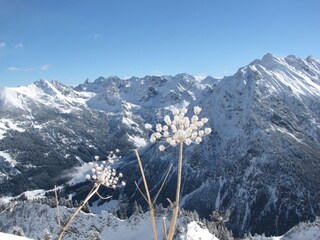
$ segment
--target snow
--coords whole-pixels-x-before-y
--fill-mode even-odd
[[[317,218],[316,221],[312,222],[313,223],[307,222],[303,222],[295,226],[283,235],[281,236],[275,237],[255,236],[251,238],[247,238],[243,240],[320,240],[320,218]]]
[[[0,232],[0,239],[3,240],[32,240],[31,238],[23,237],[18,236],[6,233],[4,233]]]
[[[208,230],[209,229],[201,228],[195,221],[191,222],[187,225],[187,231],[186,236],[181,238],[181,240],[219,240],[218,238],[211,234]]]
[[[15,123],[13,120],[5,118],[1,118],[3,119],[0,119],[0,140],[5,137],[5,133],[9,130],[13,130],[21,132],[23,132],[26,130],[20,127],[19,126],[19,122],[15,121]]]
[[[11,158],[10,154],[3,151],[0,151],[0,160],[2,156],[2,158],[3,158],[5,162],[9,163],[11,167],[14,167],[16,163],[16,160],[12,159],[14,158]]]
[[[31,114],[32,112],[28,105],[31,101],[36,106],[46,106],[55,108],[62,113],[69,113],[76,109],[79,109],[79,106],[85,106],[87,99],[91,98],[96,94],[88,92],[78,92],[55,81],[50,82],[45,80],[39,80],[32,84],[25,86],[21,86],[14,88],[2,88],[0,92],[0,97],[4,102],[4,106],[12,106],[16,108],[21,109],[30,113]]]
[[[134,144],[134,146],[138,147],[136,148],[144,147],[147,143],[145,139],[141,137],[137,136],[135,136],[127,135],[129,141]]]
[[[75,185],[79,183],[84,182],[86,179],[86,174],[91,173],[92,165],[91,165],[88,163],[83,163],[83,165],[79,167],[76,167],[76,169],[74,173],[72,174],[73,176],[71,180],[66,183],[70,185]],[[81,158],[77,157],[78,160]]]
[[[186,74],[174,76],[151,77],[123,79],[113,77],[107,79],[101,78],[93,83],[86,83],[82,90],[77,91],[54,82],[41,81],[27,86],[15,88],[4,88],[0,90],[0,101],[4,101],[4,106],[10,105],[25,110],[30,113],[30,121],[32,118],[30,104],[52,107],[63,113],[69,113],[76,109],[91,108],[106,111],[112,116],[122,116],[122,126],[129,129],[128,138],[136,147],[142,147],[146,145],[146,136],[144,129],[140,129],[141,123],[145,120],[151,123],[163,118],[162,114],[173,108],[197,104],[201,103],[203,107],[209,114],[209,118],[222,149],[232,149],[237,145],[236,140],[244,141],[243,136],[251,136],[258,139],[261,134],[253,124],[266,124],[270,119],[272,112],[266,112],[272,108],[266,103],[271,103],[275,99],[284,102],[292,109],[297,107],[290,102],[290,97],[300,100],[308,96],[311,100],[320,98],[319,71],[317,60],[309,58],[304,60],[290,56],[286,58],[279,58],[267,53],[262,60],[256,60],[247,67],[242,68],[233,76],[222,78],[218,80],[208,77],[203,81]],[[4,138],[8,130],[25,131],[20,123],[6,118],[0,118],[0,139]],[[249,195],[247,186],[242,186],[238,191],[237,195],[247,202],[243,207],[244,225],[250,216],[250,202],[246,199]],[[254,161],[265,160],[264,155],[258,159],[253,158],[249,166],[243,173],[243,183],[248,183],[250,177],[260,173]],[[287,135],[296,142],[302,143],[303,138],[299,138],[284,127],[272,124],[268,126],[270,135],[275,130],[282,136]],[[85,176],[91,167],[84,164],[76,172],[68,184],[73,185],[85,181]],[[213,204],[217,209],[223,201],[224,180],[220,179],[216,198],[212,198]],[[110,210],[117,206],[117,202],[113,200],[101,206],[94,205],[93,212],[103,212],[103,208]],[[313,136],[318,137],[319,120],[308,114],[303,124],[309,121],[315,126]],[[198,189],[182,197],[181,206],[201,190],[208,188],[205,184]],[[15,162],[7,152],[0,152],[0,156],[13,166]],[[270,188],[272,195],[273,202],[277,201],[276,189]],[[206,92],[207,87],[213,91],[209,98],[202,97]],[[221,152],[221,161],[229,156],[229,152]],[[305,235],[299,235],[301,239],[314,233],[310,232]],[[290,239],[284,236],[267,239]],[[155,118],[148,118],[152,116],[147,111],[157,114]],[[41,196],[41,193],[29,193],[32,199],[32,194]],[[261,113],[270,115],[263,117],[257,115]],[[305,109],[309,110],[308,103],[302,102],[306,105]],[[40,128],[44,125],[34,125],[33,127]],[[246,127],[253,132],[244,132]],[[257,96],[260,92],[264,96]],[[265,109],[260,108],[265,105]],[[69,142],[61,140],[67,144]],[[197,229],[193,231],[202,231]]]
[[[119,210],[119,201],[113,199],[109,201],[104,203],[103,204],[98,206],[99,200],[94,202],[90,208],[91,212],[95,214],[99,214],[103,211],[111,212]]]
[[[32,200],[32,199],[45,197],[45,193],[46,191],[42,189],[37,189],[39,190],[27,191],[23,193],[27,198],[27,199]]]
[[[124,220],[119,219],[109,212],[102,211],[99,215],[96,214],[80,212],[76,217],[72,223],[67,234],[62,238],[65,240],[77,239],[78,240],[86,240],[90,238],[89,235],[91,231],[99,231],[102,240],[108,239],[117,240],[153,239],[153,233],[150,219],[149,212],[142,214],[132,216],[128,219]],[[11,212],[5,211],[0,214],[0,226],[2,231],[9,231],[15,224],[22,228],[26,236],[36,239],[43,237],[44,229],[49,229],[53,237],[57,236],[59,229],[56,220],[56,209],[40,204],[27,204],[16,206]],[[218,240],[214,235],[210,234],[208,230],[202,227],[200,222],[189,221],[187,224],[185,220],[181,220],[179,224],[183,224],[178,227],[185,230],[180,235],[180,239],[189,240]],[[163,239],[162,216],[157,216],[156,221],[158,239]],[[64,222],[73,213],[74,209],[68,209],[64,207],[60,207],[60,215]]]

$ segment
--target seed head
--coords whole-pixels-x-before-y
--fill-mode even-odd
[[[208,118],[202,118],[200,119],[198,115],[200,114],[202,109],[198,106],[193,108],[194,114],[191,118],[186,116],[187,112],[187,108],[183,108],[179,109],[176,108],[172,110],[173,120],[169,115],[165,115],[164,118],[165,125],[161,125],[159,122],[155,127],[156,131],[150,136],[150,141],[154,143],[155,142],[162,139],[166,141],[170,146],[175,146],[179,143],[184,143],[189,146],[192,143],[198,144],[202,142],[202,138],[207,135],[211,133],[211,128],[204,128],[203,130],[204,125],[208,122]],[[159,145],[159,151],[163,151],[167,148],[163,145]],[[147,129],[152,129],[151,124],[145,124]]]

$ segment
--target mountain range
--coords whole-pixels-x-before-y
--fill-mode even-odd
[[[267,54],[239,69],[234,75],[221,78],[207,77],[201,81],[190,75],[133,77],[129,79],[121,79],[117,77],[100,77],[93,82],[87,81],[75,87],[67,86],[58,81],[39,80],[30,85],[13,88],[0,87],[0,193],[3,197],[20,194],[24,191],[38,189],[52,189],[54,185],[63,185],[72,179],[80,167],[97,155],[103,158],[112,150],[119,149],[123,157],[118,166],[124,175],[127,185],[116,197],[128,203],[129,209],[135,201],[142,205],[147,206],[133,182],[140,184],[140,172],[132,149],[139,148],[152,196],[156,194],[170,164],[174,166],[157,201],[168,207],[167,197],[174,200],[178,149],[172,147],[161,153],[158,148],[159,143],[149,143],[150,132],[144,128],[145,123],[163,123],[163,118],[175,108],[200,106],[202,110],[201,116],[209,118],[207,125],[214,131],[199,144],[187,146],[184,151],[181,208],[198,211],[200,216],[208,218],[212,211],[229,209],[233,212],[228,226],[239,236],[247,232],[280,235],[302,220],[314,220],[320,211],[320,61],[313,57],[301,58],[291,55],[283,58]]]

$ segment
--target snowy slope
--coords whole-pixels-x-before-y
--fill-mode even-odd
[[[122,240],[147,239],[153,239],[150,221],[148,213],[135,215],[126,220],[121,220],[106,212],[99,215],[80,213],[75,219],[64,239],[90,239],[98,236],[103,240],[109,239]],[[18,205],[12,212],[7,211],[0,214],[0,231],[6,232],[11,230],[13,225],[21,227],[25,234],[33,239],[41,239],[46,235],[54,238],[58,232],[58,227],[55,219],[56,213],[55,209],[49,208],[48,206],[39,204]],[[291,229],[282,236],[274,237],[267,237],[259,235],[249,236],[242,240],[320,240],[320,219],[318,218],[313,222],[301,223]],[[201,223],[182,217],[179,222],[178,229],[178,233],[175,239],[184,240],[220,240],[209,232],[207,228]],[[0,239],[7,240],[26,240],[31,238],[24,238],[0,232]],[[162,235],[161,222],[162,218],[157,216],[158,236],[162,240]],[[72,210],[70,209],[61,208],[61,214],[63,219],[70,215]],[[21,221],[22,218],[26,221]]]
[[[31,240],[30,238],[17,236],[15,235],[5,233],[1,233],[0,231],[0,239],[3,240]]]
[[[176,175],[176,149],[168,148],[165,153],[159,152],[157,146],[148,143],[149,133],[143,127],[146,122],[154,124],[163,121],[163,116],[175,107],[200,105],[203,109],[203,116],[208,117],[213,133],[205,139],[201,145],[185,148],[183,169],[182,206],[187,209],[197,210],[202,217],[208,217],[212,210],[229,208],[233,210],[229,225],[237,236],[248,232],[281,235],[300,221],[313,219],[320,214],[320,175],[320,62],[312,57],[303,59],[294,56],[278,57],[267,53],[262,59],[258,59],[239,69],[234,75],[218,79],[208,77],[201,81],[187,74],[179,74],[175,76],[148,76],[141,78],[122,79],[115,77],[99,78],[93,82],[88,81],[74,88],[66,86],[56,81],[51,82],[40,80],[28,86],[0,89],[0,168],[1,194],[19,194],[24,191],[39,188],[48,189],[71,180],[70,184],[81,183],[80,165],[92,160],[94,155],[104,156],[110,151],[119,148],[124,156],[120,167],[127,177],[126,195],[130,209],[134,201],[145,204],[134,184],[140,176],[136,160],[130,149],[138,147],[142,148],[141,155],[153,195],[157,192],[166,170],[172,161],[174,166],[165,189],[158,199],[158,203],[168,204],[167,198],[174,199],[174,190]]]
[[[119,240],[153,239],[150,218],[148,213],[133,216],[126,220],[120,220],[110,213],[103,211],[100,215],[88,214],[81,212],[75,219],[63,239],[71,239],[86,240],[98,235],[104,240],[108,239]],[[6,211],[0,214],[0,231],[9,231],[17,222],[23,230],[25,235],[33,239],[42,238],[47,231],[54,237],[57,236],[59,228],[56,222],[56,210],[45,205],[38,204],[18,205],[12,212]],[[219,240],[214,236],[208,230],[194,221],[188,221],[182,221],[179,226],[180,232],[177,239],[190,240]],[[157,231],[159,239],[163,239],[162,218],[160,215],[155,219],[158,227]],[[60,208],[60,213],[62,218],[62,222],[65,222],[72,212],[72,209]]]

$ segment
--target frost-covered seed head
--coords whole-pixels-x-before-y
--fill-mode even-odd
[[[176,146],[177,144],[175,140],[171,140],[170,143],[171,146]]]
[[[181,108],[180,111],[181,114],[186,114],[187,112],[187,108]]]
[[[192,142],[193,141],[189,138],[187,138],[185,142],[187,144],[185,145],[190,145]]]
[[[157,132],[155,134],[155,138],[157,138],[157,139],[161,138],[161,133]]]
[[[162,127],[161,124],[156,124],[156,130],[157,132],[161,132],[162,131]]]
[[[196,139],[196,138],[198,134],[197,132],[192,132],[191,137],[191,139]]]
[[[171,125],[171,120],[169,116],[167,114],[164,118],[165,123],[169,126]]]
[[[208,122],[208,118],[201,118],[201,122],[205,123],[204,124]]]
[[[178,115],[179,114],[179,110],[175,108],[175,109],[172,110],[173,115]]]
[[[165,150],[165,146],[164,145],[160,145],[159,148],[160,151],[164,151]]]
[[[154,135],[151,135],[150,140],[150,142],[154,143],[155,141],[156,143],[156,139]]]
[[[184,143],[189,146],[192,143],[198,144],[202,142],[202,138],[207,134],[211,133],[211,128],[207,128],[203,129],[204,125],[208,122],[208,118],[199,118],[199,113],[200,115],[202,109],[198,105],[193,108],[194,114],[190,119],[187,115],[187,108],[176,109],[176,108],[172,110],[173,120],[169,115],[165,115],[164,118],[165,125],[161,125],[159,122],[155,127],[156,131],[151,135],[150,140],[152,142],[163,139],[171,146],[175,146],[179,143]],[[163,145],[159,145],[159,151],[163,151],[167,148]],[[152,129],[147,123],[145,128]]]
[[[204,125],[205,124],[201,121],[197,122],[196,124],[198,128],[202,128]]]
[[[212,130],[210,129],[212,128],[205,128],[204,132],[205,130],[205,134],[210,134]]]
[[[145,126],[146,129],[152,129],[152,125],[148,123],[146,123]]]
[[[194,124],[196,124],[198,120],[198,116],[197,115],[193,115],[191,119],[191,122]]]
[[[200,137],[198,137],[195,139],[195,143],[198,144],[202,142],[202,138]]]
[[[198,133],[198,134],[200,137],[204,136],[204,131],[202,130],[201,129]]]
[[[194,114],[198,115],[198,113],[199,115],[202,109],[200,107],[196,106],[194,108]]]
[[[110,152],[110,154],[106,157],[108,158],[108,162],[104,161],[102,161],[100,165],[98,162],[94,164],[89,164],[94,167],[91,169],[92,175],[88,174],[86,175],[86,179],[93,181],[96,187],[99,184],[103,185],[107,187],[116,188],[118,185],[119,179],[123,177],[123,173],[119,173],[117,177],[117,171],[110,166],[119,158],[112,152]],[[118,152],[120,151],[115,151]]]

